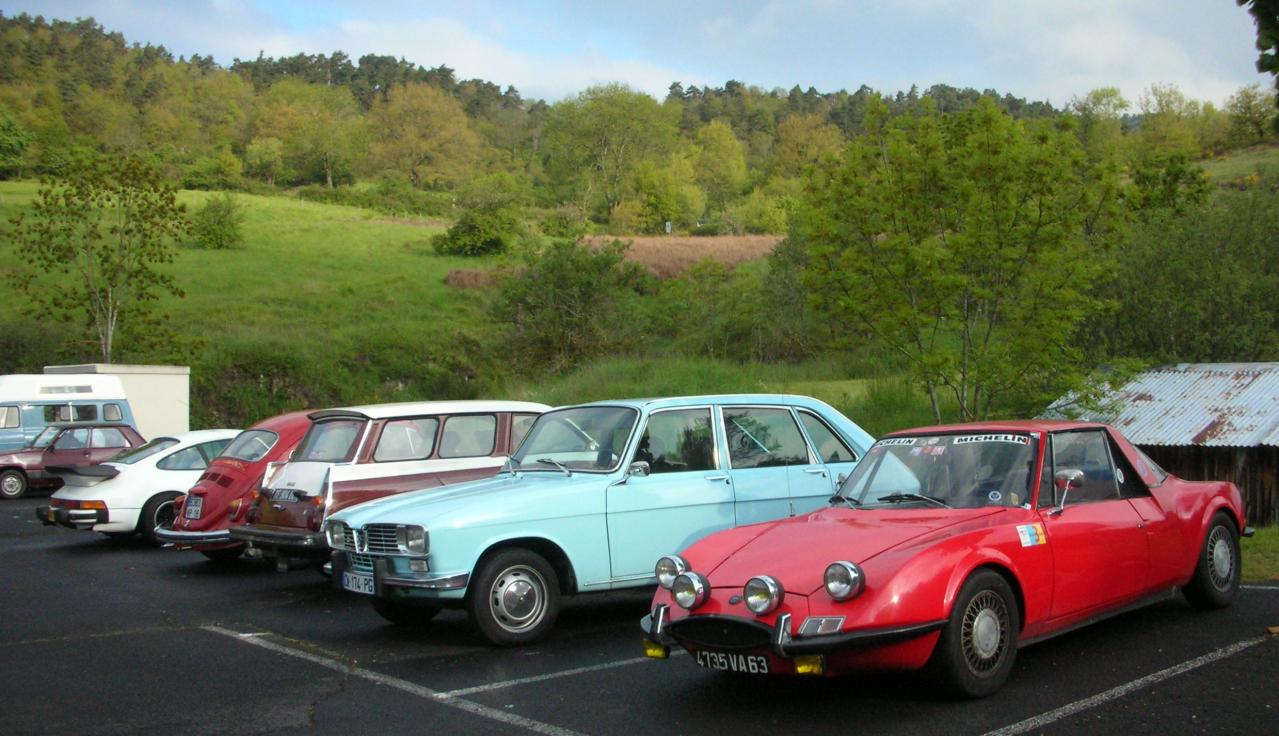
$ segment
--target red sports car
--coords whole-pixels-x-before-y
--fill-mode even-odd
[[[826,508],[803,516],[722,531],[656,563],[658,587],[650,614],[643,621],[646,654],[663,659],[676,644],[688,650],[700,666],[733,672],[827,675],[854,670],[932,670],[958,694],[975,697],[994,693],[1009,677],[1017,648],[1181,591],[1193,606],[1209,608],[1230,605],[1240,581],[1239,536],[1249,536],[1240,491],[1229,482],[1189,482],[1167,474],[1110,426],[1080,422],[1028,421],[929,427],[893,433],[872,446]]]

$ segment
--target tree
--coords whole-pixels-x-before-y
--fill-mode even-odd
[[[1259,72],[1272,74],[1276,78],[1275,85],[1276,90],[1275,103],[1279,107],[1279,0],[1236,0],[1240,6],[1247,6],[1257,27],[1257,36],[1256,47],[1259,52],[1256,68]],[[1279,132],[1279,115],[1273,119],[1274,128]]]
[[[800,176],[806,166],[817,161],[824,155],[837,153],[844,144],[844,138],[839,129],[815,115],[789,117],[777,127],[777,141],[773,151],[772,169],[773,175],[787,178]]]
[[[1078,134],[1090,159],[1095,162],[1117,153],[1122,140],[1123,132],[1122,114],[1130,107],[1129,102],[1122,97],[1117,87],[1104,87],[1091,90],[1083,98],[1073,97],[1068,107],[1079,119]]]
[[[270,137],[252,139],[245,151],[245,171],[248,175],[261,178],[269,185],[274,186],[277,175],[283,164],[282,143],[278,138]]]
[[[33,137],[7,110],[0,108],[0,178],[16,172],[20,172],[24,161],[24,154]]]
[[[456,99],[431,84],[396,85],[385,102],[376,100],[370,113],[371,153],[375,165],[385,169],[407,172],[414,188],[461,181],[468,176],[483,146],[479,136],[471,129],[466,115]]]
[[[696,162],[696,172],[697,182],[706,194],[711,208],[722,209],[727,200],[739,193],[746,181],[746,165],[743,147],[729,125],[722,121],[714,120],[697,132],[698,152]]]
[[[337,172],[350,165],[362,145],[362,123],[355,100],[346,88],[321,86],[287,79],[273,85],[262,98],[257,125],[258,137],[276,137],[283,143],[285,164],[292,168],[294,176],[305,180],[311,171],[322,173],[326,187],[333,188]]]
[[[156,268],[173,260],[172,239],[187,232],[189,225],[173,187],[165,183],[157,171],[136,157],[100,158],[72,168],[66,180],[44,182],[29,213],[21,213],[10,221],[14,229],[9,233],[20,255],[31,268],[10,275],[11,282],[26,296],[30,309],[68,321],[82,314],[95,339],[104,362],[111,362],[122,327],[160,324],[153,306],[160,293],[183,296],[172,277]],[[135,347],[145,346],[145,336],[134,329]]]
[[[1090,358],[1072,339],[1082,322],[1102,306],[1090,288],[1107,268],[1105,245],[1115,213],[1116,173],[1089,164],[1076,138],[1045,123],[1016,121],[985,98],[972,111],[946,116],[925,113],[882,122],[887,107],[877,101],[868,112],[868,129],[880,131],[855,140],[841,159],[819,163],[807,180],[802,205],[792,221],[791,236],[807,248],[805,281],[812,301],[844,334],[870,336],[907,361],[915,378],[928,393],[937,421],[942,419],[942,395],[953,400],[962,419],[981,418],[996,410],[1029,410],[1081,379]]]
[[[1272,122],[1275,117],[1274,105],[1265,97],[1260,85],[1255,84],[1243,87],[1227,101],[1226,111],[1230,116],[1232,137],[1238,145],[1247,145],[1262,142],[1273,126]]]

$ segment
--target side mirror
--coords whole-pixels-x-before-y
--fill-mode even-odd
[[[1054,476],[1054,485],[1061,493],[1059,504],[1053,513],[1059,514],[1064,510],[1069,492],[1081,488],[1085,477],[1084,471],[1078,469],[1068,468],[1057,471]]]
[[[650,473],[650,464],[646,461],[634,461],[629,467],[627,473],[628,476],[639,477],[647,477]]]
[[[837,477],[836,484],[837,487],[842,486],[845,481],[849,478],[847,473],[839,473]]]

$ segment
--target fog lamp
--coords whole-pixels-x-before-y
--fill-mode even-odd
[[[780,583],[769,575],[752,577],[743,588],[743,598],[749,610],[758,615],[764,615],[770,613],[778,607],[784,598],[784,591]]]
[[[409,568],[411,572],[420,573],[428,572],[429,570],[427,560],[423,559],[413,559],[409,561]]]
[[[709,595],[710,586],[705,577],[695,572],[690,571],[678,575],[673,582],[671,590],[676,603],[687,610],[691,610],[704,604]]]
[[[670,655],[669,647],[644,639],[644,653],[646,657],[657,659],[667,659]]]
[[[823,655],[805,655],[795,657],[793,661],[795,673],[801,675],[823,675],[825,670]]]
[[[860,594],[864,588],[865,577],[861,568],[854,563],[847,561],[838,561],[831,564],[826,568],[824,576],[825,586],[828,593],[834,600],[841,601],[848,600]]]
[[[677,555],[668,555],[659,559],[655,566],[655,575],[660,586],[665,589],[670,590],[676,577],[689,569],[688,563],[681,557]]]

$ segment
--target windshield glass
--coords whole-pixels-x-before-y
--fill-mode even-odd
[[[968,508],[987,506],[1020,506],[1030,503],[1030,483],[1033,464],[1037,456],[1035,439],[1027,434],[986,432],[981,433],[890,438],[876,443],[841,487],[839,494],[863,506],[898,504]]]
[[[552,472],[563,472],[567,470],[582,470],[590,472],[608,472],[618,466],[639,414],[634,408],[594,406],[553,411],[538,417],[522,444],[511,459],[511,467],[523,470],[546,470]]]
[[[178,440],[171,438],[158,438],[141,446],[123,453],[110,459],[111,463],[132,464],[158,453],[168,448],[178,444]]]
[[[323,420],[313,424],[298,449],[294,459],[304,461],[333,462],[345,462],[352,458],[356,450],[356,446],[366,422],[362,419],[345,419]]]
[[[263,430],[247,430],[240,433],[223,452],[220,456],[249,462],[255,462],[261,459],[271,450],[278,438],[275,433]]]
[[[46,426],[31,442],[29,447],[38,448],[42,448],[47,447],[61,429],[59,426]]]

